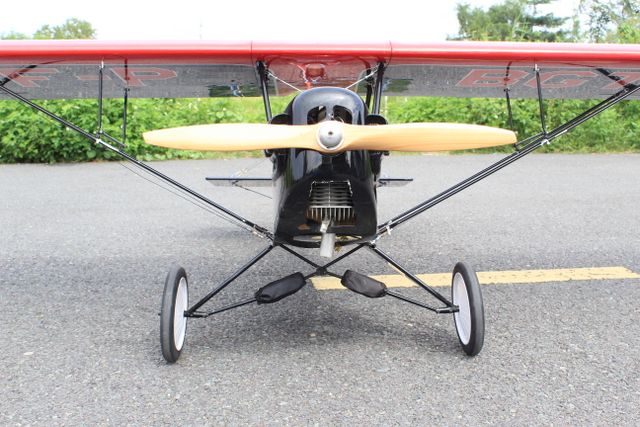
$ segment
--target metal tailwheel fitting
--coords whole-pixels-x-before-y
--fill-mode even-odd
[[[485,329],[483,301],[480,286],[475,271],[464,262],[458,262],[453,269],[452,280],[452,303],[458,307],[458,311],[454,313],[454,323],[459,340],[465,353],[469,356],[475,356],[480,352],[483,346]]]
[[[186,272],[180,265],[173,265],[170,270],[166,278],[162,301],[160,316],[161,320],[160,325],[160,339],[162,352],[163,356],[167,362],[172,363],[176,362],[180,356],[181,352],[184,347],[186,334],[187,322],[187,318],[184,313],[188,308],[188,284]]]

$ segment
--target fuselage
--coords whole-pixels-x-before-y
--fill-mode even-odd
[[[332,233],[336,235],[336,244],[340,245],[365,240],[375,234],[377,225],[376,204],[376,182],[379,172],[380,154],[363,151],[349,151],[334,155],[326,155],[310,150],[289,149],[285,152],[275,154],[273,170],[275,217],[275,234],[276,240],[300,246],[318,247],[323,233]]]
[[[291,148],[269,153],[273,164],[275,223],[274,228],[276,241],[304,247],[319,247],[324,234],[335,235],[335,244],[339,246],[370,239],[376,232],[377,225],[376,202],[376,186],[380,171],[382,152],[360,150],[331,154],[323,154],[316,151]],[[294,99],[283,114],[275,117],[272,123],[284,125],[306,125],[328,120],[338,120],[352,124],[366,125],[367,109],[360,97],[354,92],[339,88],[317,88],[303,92]]]

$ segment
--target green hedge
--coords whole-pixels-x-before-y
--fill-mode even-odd
[[[542,150],[549,152],[640,152],[640,101],[624,101],[618,105],[579,126],[547,146]],[[505,101],[497,99],[410,98],[396,99],[389,103],[388,121],[398,123],[421,121],[446,121],[481,124],[499,127],[508,127],[508,115]],[[541,131],[539,107],[537,100],[513,100],[512,105],[514,129],[521,140]],[[547,128],[549,130],[573,118],[598,102],[594,100],[547,100],[545,105]],[[478,150],[481,151],[511,151],[510,146],[500,149]]]
[[[218,99],[132,99],[128,109],[127,151],[144,160],[180,158],[229,157],[229,153],[198,153],[164,149],[144,144],[141,138],[143,132],[154,129],[195,124],[227,122],[263,122],[262,100],[253,98]],[[14,101],[0,101],[0,163],[27,162],[68,162],[116,159],[117,155],[104,150],[66,128]],[[383,104],[384,113],[391,123],[427,121],[442,121],[481,124],[504,127],[508,124],[504,100],[441,98],[388,98]],[[545,149],[547,151],[580,152],[640,151],[640,101],[627,101],[573,131]],[[52,101],[40,101],[41,105],[88,131],[96,131],[96,100]],[[540,130],[537,101],[533,100],[515,100],[514,105],[514,127],[521,139]],[[595,101],[561,101],[549,100],[547,104],[548,128],[567,120],[592,105]],[[118,138],[121,134],[122,102],[115,100],[106,100],[104,106],[105,116],[103,120],[104,130]],[[277,98],[273,100],[273,112],[281,112],[289,99]]]

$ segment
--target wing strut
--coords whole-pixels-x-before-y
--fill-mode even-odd
[[[380,113],[380,107],[383,90],[384,68],[384,63],[379,61],[377,69],[374,92],[373,107],[372,114],[379,115]]]
[[[543,122],[543,132],[524,140],[517,144],[517,151],[457,184],[380,225],[373,240],[376,241],[385,234],[391,232],[394,228],[442,202],[461,191],[489,176],[528,154],[545,145],[588,120],[594,117],[623,100],[640,91],[640,85],[634,84],[627,84],[623,89],[572,119],[547,133]]]
[[[256,68],[259,76],[261,92],[264,104],[265,112],[267,123],[271,122],[272,118],[272,114],[270,100],[268,90],[268,74],[265,65],[261,60],[256,63]]]
[[[504,94],[505,92],[507,110],[508,116],[508,121],[509,129],[515,132],[514,127],[512,110],[510,94],[509,81],[509,76],[511,64],[510,62],[506,69],[505,77],[504,82],[505,80]]]
[[[542,89],[540,75],[540,70],[537,63],[534,68],[535,72],[536,83],[540,117],[541,126],[543,135],[547,136],[547,131],[545,117],[544,103],[542,95]]]
[[[215,210],[218,215],[223,214],[226,218],[231,220],[236,224],[259,236],[273,240],[273,234],[265,228],[258,225],[219,204],[162,173],[147,164],[136,159],[121,149],[117,148],[102,139],[103,138],[122,146],[122,142],[100,130],[101,120],[98,121],[98,133],[94,135],[88,132],[39,105],[0,84],[0,89],[8,95],[25,104],[37,111],[47,116],[51,119],[74,131],[85,138],[115,153],[144,171],[158,178]],[[102,97],[101,84],[99,90],[100,99]],[[103,103],[99,100],[99,107]],[[99,113],[101,117],[101,107]]]

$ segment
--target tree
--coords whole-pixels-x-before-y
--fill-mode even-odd
[[[8,33],[0,35],[0,39],[9,40],[16,40],[29,39],[30,37],[25,34],[13,31],[11,31]]]
[[[503,3],[492,6],[487,10],[477,7],[472,7],[467,4],[458,4],[457,9],[457,15],[460,27],[459,34],[451,39],[458,40],[525,41],[543,41],[550,42],[567,41],[571,39],[570,32],[562,28],[568,17],[556,17],[553,13],[541,14],[537,6],[550,4],[553,0],[507,0]]]
[[[579,12],[586,17],[587,21],[586,37],[589,41],[598,42],[640,43],[640,0],[580,0]]]
[[[93,39],[96,35],[96,31],[89,22],[75,18],[69,18],[62,25],[52,26],[48,25],[44,25],[35,32],[33,38],[36,39]]]
[[[60,25],[42,25],[31,37],[25,34],[12,31],[8,33],[0,35],[0,39],[10,40],[29,39],[93,39],[96,35],[96,31],[89,22],[75,18],[70,18]]]

